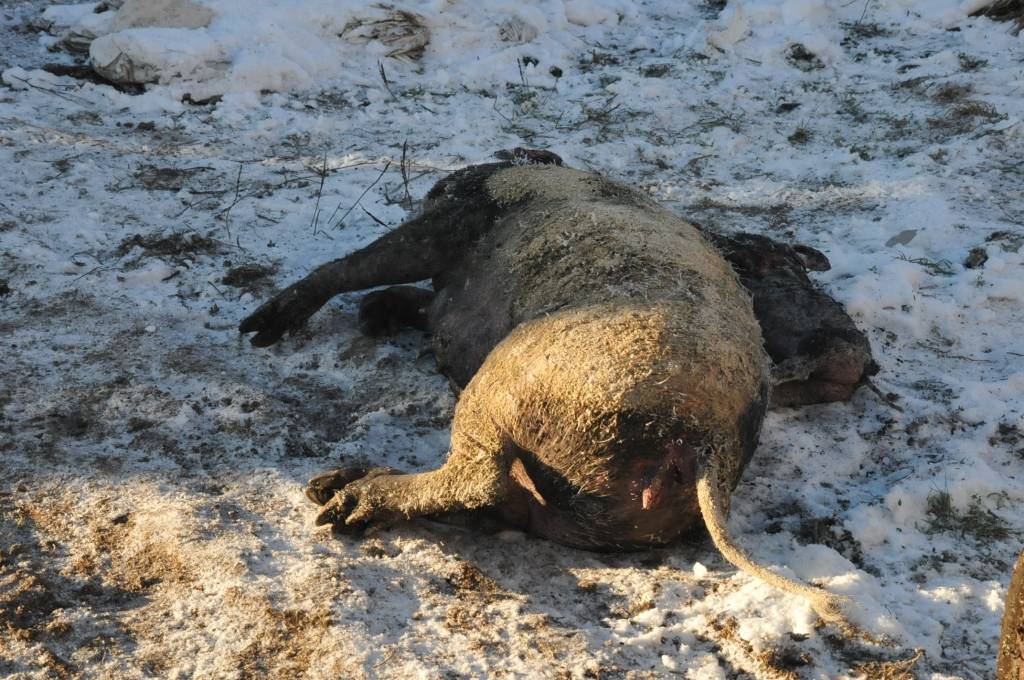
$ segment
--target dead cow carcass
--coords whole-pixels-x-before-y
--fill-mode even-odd
[[[599,550],[625,550],[665,544],[704,525],[727,560],[785,589],[806,596],[824,617],[839,618],[839,598],[756,565],[730,538],[724,526],[730,495],[753,452],[774,381],[787,404],[846,398],[873,368],[867,343],[838,305],[808,281],[805,266],[828,266],[822,254],[750,236],[710,236],[638,192],[593,173],[563,167],[557,155],[516,149],[507,162],[467,167],[444,178],[430,191],[420,214],[365,248],[326,265],[274,296],[239,325],[256,346],[268,345],[297,328],[336,293],[431,279],[434,291],[401,285],[368,294],[359,311],[363,331],[380,335],[406,324],[431,331],[438,365],[460,391],[447,461],[440,469],[418,475],[347,467],[312,479],[307,494],[324,507],[317,520],[352,532],[422,515],[489,509],[509,524],[566,545]],[[794,304],[803,308],[799,314],[783,311]]]

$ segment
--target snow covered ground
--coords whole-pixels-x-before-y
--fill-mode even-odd
[[[0,552],[0,677],[384,677],[991,678],[1003,598],[1024,528],[1024,124],[1024,55],[1006,25],[966,16],[979,3],[944,0],[810,0],[650,1],[411,2],[431,36],[420,60],[388,58],[389,47],[347,28],[367,10],[359,2],[202,0],[215,14],[207,29],[133,28],[118,38],[159,69],[160,82],[139,95],[39,70],[46,62],[72,63],[55,38],[27,27],[47,5],[33,0],[0,5]],[[574,164],[643,188],[685,217],[726,230],[751,230],[821,248],[834,267],[819,278],[869,333],[882,373],[851,402],[770,414],[758,454],[735,495],[731,525],[750,551],[776,568],[856,597],[864,625],[897,641],[891,647],[850,640],[819,624],[808,607],[733,569],[706,540],[638,554],[593,555],[507,532],[495,536],[422,521],[358,541],[315,530],[301,486],[310,475],[351,460],[423,471],[441,463],[454,401],[417,332],[374,343],[355,330],[356,295],[341,296],[313,319],[308,333],[268,350],[252,350],[234,328],[269,292],[403,221],[419,197],[445,172],[513,146],[549,148]],[[89,5],[48,10],[49,23],[87,20],[101,33],[112,25]]]

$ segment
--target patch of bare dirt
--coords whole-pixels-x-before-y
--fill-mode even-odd
[[[209,166],[183,167],[162,167],[148,164],[144,164],[137,167],[133,176],[140,186],[149,191],[167,191],[176,192],[188,186],[193,178],[215,170]]]
[[[324,605],[311,610],[281,609],[273,605],[266,596],[249,594],[237,588],[229,588],[224,595],[225,604],[238,611],[238,615],[253,628],[244,647],[232,655],[231,663],[243,677],[302,677],[318,662],[326,631],[334,624],[329,611]]]
[[[254,292],[272,287],[274,283],[273,277],[277,269],[271,265],[249,264],[245,264],[230,267],[226,274],[222,277],[221,282],[226,285]]]
[[[197,255],[211,255],[220,252],[222,247],[220,242],[193,232],[174,232],[168,235],[149,235],[135,234],[123,240],[113,253],[120,258],[130,253],[135,247],[142,248],[146,257],[161,256],[177,259],[191,258]]]

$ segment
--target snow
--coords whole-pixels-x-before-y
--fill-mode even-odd
[[[966,16],[978,2],[954,0],[732,0],[718,13],[713,3],[603,0],[472,3],[426,0],[399,6],[422,16],[430,38],[421,60],[386,57],[391,47],[345,26],[387,11],[353,2],[201,0],[215,15],[207,28],[113,28],[113,12],[33,1],[5,4],[0,20],[0,484],[0,675],[31,678],[62,672],[92,677],[498,677],[851,677],[925,650],[914,671],[925,678],[991,678],[1003,598],[1024,526],[1024,225],[1020,201],[1024,66],[1008,26]],[[606,555],[575,551],[508,531],[490,534],[420,521],[359,541],[317,531],[301,484],[313,474],[352,460],[425,471],[443,460],[454,399],[416,332],[378,343],[360,336],[354,320],[359,294],[340,296],[312,319],[309,332],[269,350],[253,350],[236,332],[237,321],[271,293],[322,262],[367,243],[408,217],[400,168],[405,143],[410,194],[417,199],[444,173],[513,146],[548,147],[576,165],[642,188],[683,216],[725,230],[748,230],[817,247],[834,266],[817,277],[868,333],[882,372],[850,402],[770,413],[755,460],[734,495],[730,526],[749,551],[773,568],[854,597],[862,626],[895,639],[892,647],[842,639],[803,604],[730,567],[709,543],[698,540],[640,554]],[[43,63],[72,58],[45,50],[56,39],[24,29],[31,20],[55,33],[94,31],[94,51],[118,44],[157,70],[159,82],[137,95],[39,70]],[[223,279],[240,265],[266,273],[236,287]],[[979,269],[962,265],[976,246],[989,256]]]

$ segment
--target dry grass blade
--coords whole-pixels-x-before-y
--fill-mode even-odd
[[[388,93],[392,100],[397,102],[398,98],[391,88],[391,84],[387,77],[383,63],[378,60],[379,74],[385,89]],[[430,113],[436,113],[435,111],[420,102],[416,102],[417,105],[424,110]]]
[[[928,520],[927,533],[949,532],[965,537],[969,536],[976,541],[987,544],[1008,539],[1012,534],[1009,524],[1002,518],[984,506],[980,497],[974,496],[965,511],[960,511],[953,503],[950,494],[946,491],[936,491],[929,494],[926,501]]]
[[[340,228],[349,214],[354,210],[356,206],[359,206],[361,201],[365,196],[383,177],[391,165],[391,161],[389,159],[380,173],[372,183],[364,190],[353,204],[349,208],[338,220],[334,225],[334,228]],[[333,220],[334,216],[340,208],[340,203],[335,209],[328,221],[328,225]]]
[[[371,7],[385,12],[382,16],[374,17],[357,18],[347,23],[339,35],[343,38],[362,43],[377,41],[391,48],[386,57],[415,61],[422,58],[431,36],[424,17],[412,12],[378,4]]]
[[[312,169],[319,175],[320,180],[316,195],[316,199],[311,225],[314,235],[317,233],[317,228],[319,223],[320,211],[320,203],[326,178],[328,174],[327,163],[327,152],[324,151],[322,164],[319,169]]]
[[[903,660],[885,661],[873,661],[856,667],[852,670],[870,680],[913,680],[917,677],[913,671],[918,662],[924,657],[924,649],[916,649],[914,656]]]
[[[376,216],[364,207],[365,206],[359,205],[360,209],[376,223],[390,231],[392,228],[385,222]]]
[[[15,80],[32,89],[52,95],[70,102],[78,104],[83,106],[92,105],[92,102],[82,97],[41,86],[32,82],[28,79],[20,77],[16,75],[8,73],[5,77]]]
[[[223,217],[227,234],[229,241],[231,238],[230,222],[231,210],[243,199],[240,197],[241,185],[241,177],[244,163],[240,161],[234,187],[234,196],[230,205],[219,213]]]
[[[390,87],[390,82],[388,81],[386,73],[382,62],[378,60],[379,74],[385,89],[393,100],[397,100],[397,98],[393,92]]]
[[[404,191],[404,195],[401,203],[402,207],[407,210],[411,209],[413,202],[409,188],[409,162],[407,158],[408,141],[406,139],[403,143],[400,168]]]

